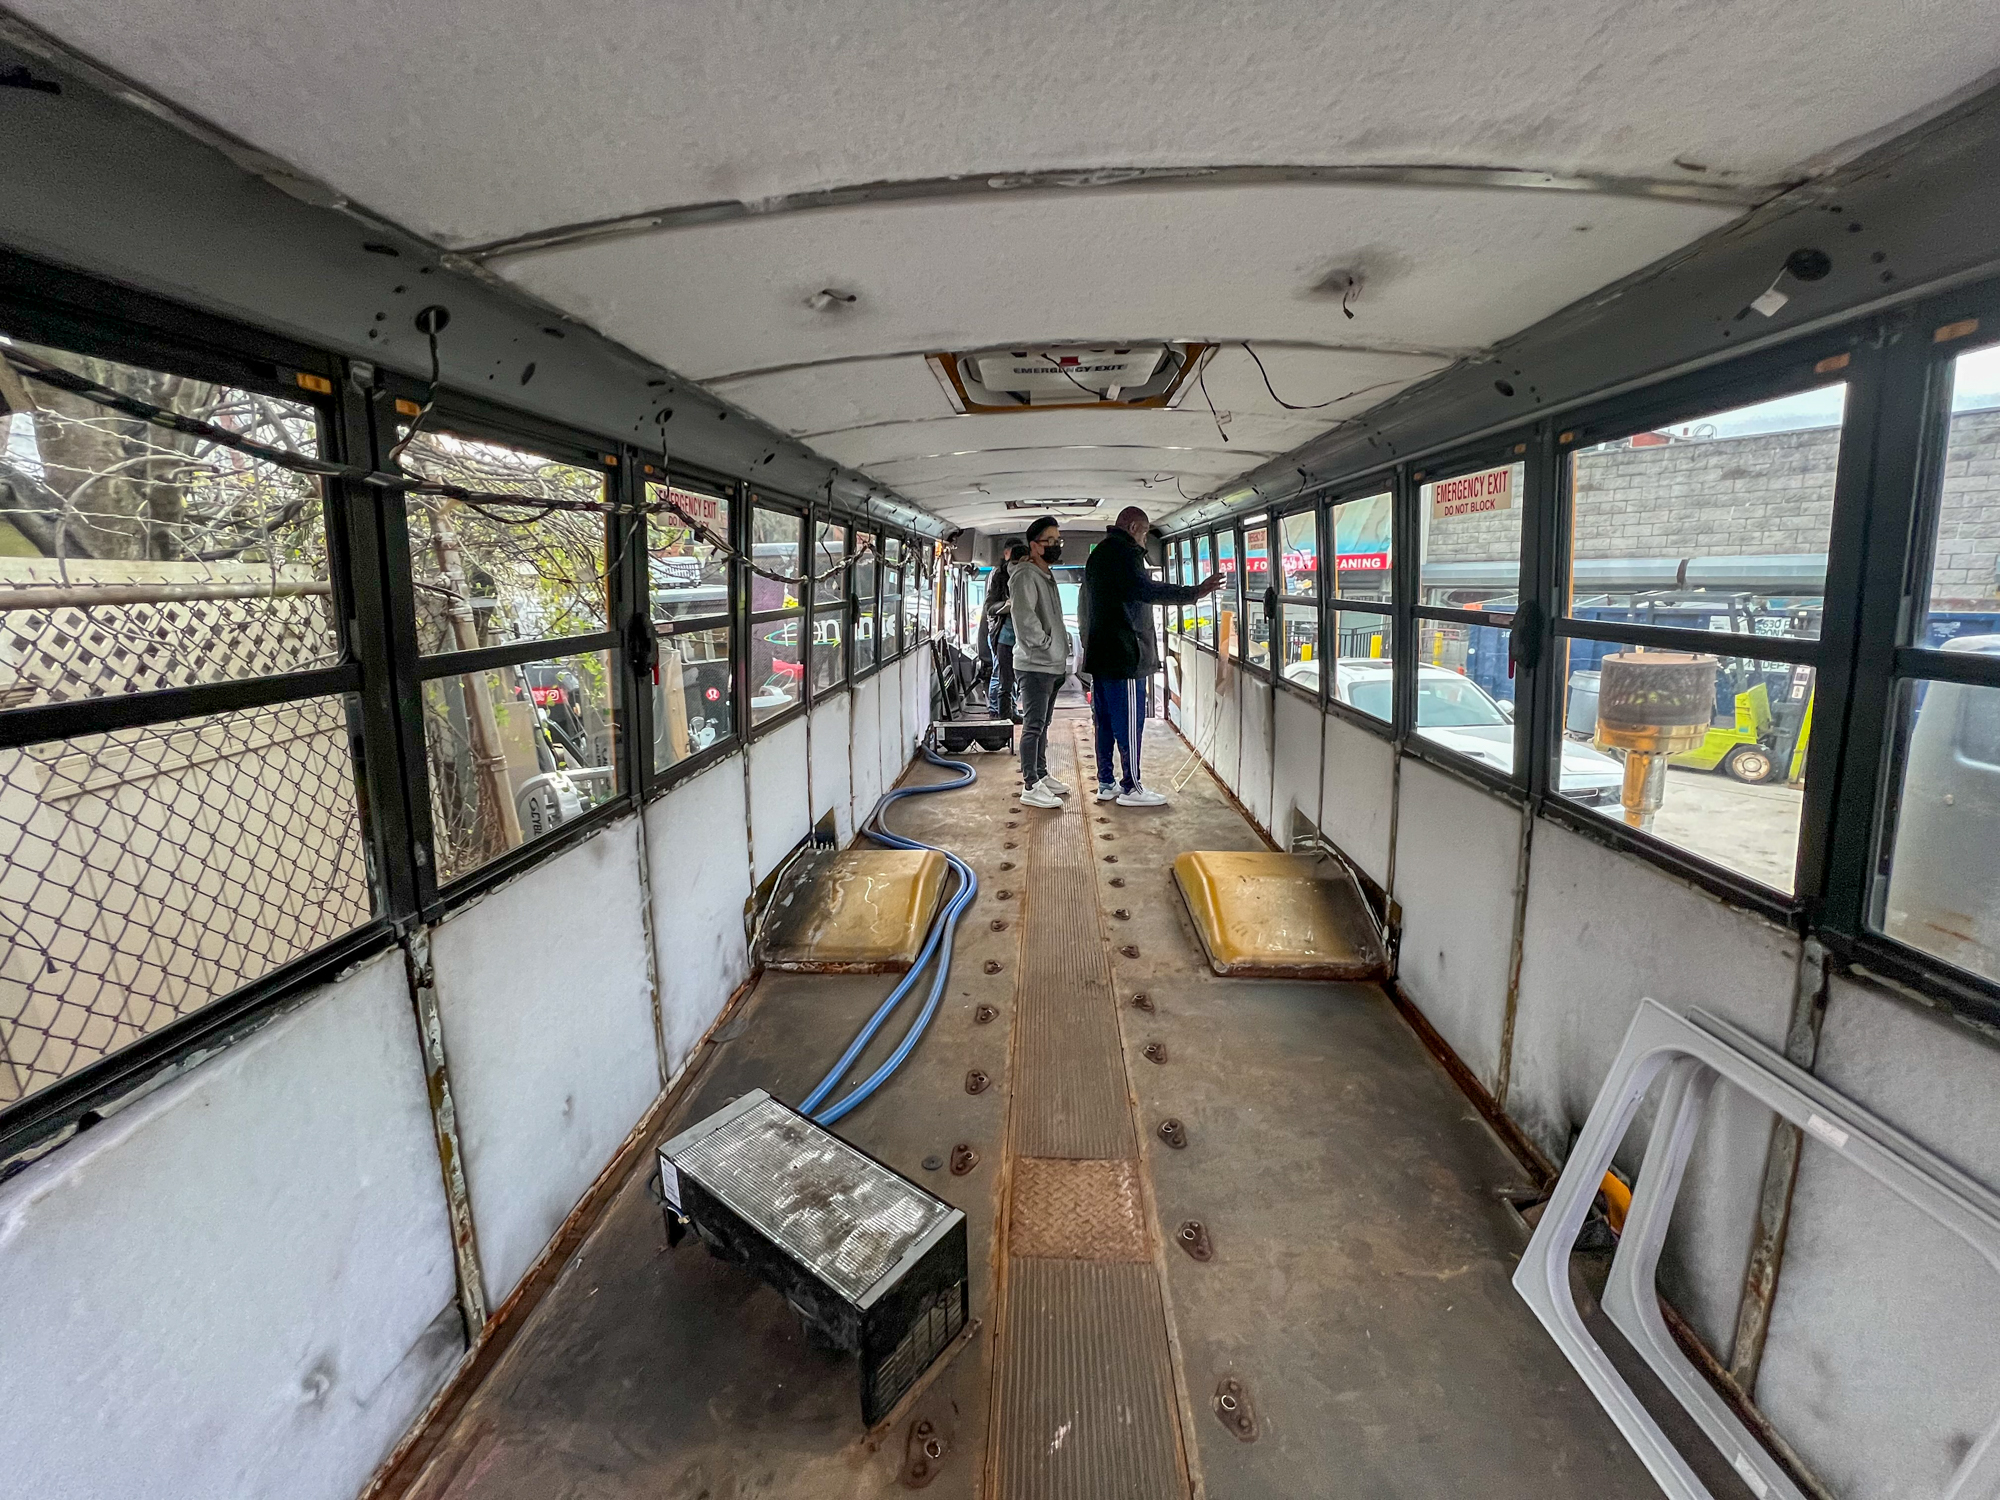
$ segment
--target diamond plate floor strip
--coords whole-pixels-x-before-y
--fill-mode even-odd
[[[1106,1261],[1150,1261],[1151,1255],[1136,1161],[1054,1160],[1021,1157],[1013,1163],[1008,1250],[1015,1257],[1067,1258]]]

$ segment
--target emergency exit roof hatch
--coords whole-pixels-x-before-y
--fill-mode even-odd
[[[1097,407],[1156,408],[1176,405],[1188,378],[1212,346],[1185,342],[1152,342],[1133,344],[1033,344],[963,353],[940,353],[927,357],[955,411],[966,414]]]

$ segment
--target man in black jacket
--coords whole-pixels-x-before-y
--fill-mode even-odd
[[[1152,612],[1154,605],[1192,603],[1222,587],[1219,572],[1197,585],[1175,585],[1154,580],[1148,571],[1143,548],[1150,522],[1144,510],[1129,506],[1119,514],[1114,528],[1087,559],[1079,606],[1079,623],[1083,638],[1083,671],[1090,676],[1098,777],[1097,799],[1131,807],[1162,806],[1168,799],[1144,786],[1140,773],[1142,724],[1147,716],[1146,682],[1160,664]],[[1114,780],[1113,744],[1123,757],[1123,780]]]

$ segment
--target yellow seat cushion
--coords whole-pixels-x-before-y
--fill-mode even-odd
[[[1386,961],[1374,920],[1352,875],[1336,862],[1273,852],[1186,852],[1175,860],[1174,875],[1213,971],[1220,975],[1344,979],[1380,978],[1386,974]]]
[[[760,947],[766,968],[812,972],[893,972],[910,968],[919,953],[937,908],[948,868],[944,855],[934,850],[849,849],[808,863],[780,884],[765,922]]]

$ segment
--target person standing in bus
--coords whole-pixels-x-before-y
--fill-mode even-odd
[[[1010,579],[1013,569],[1028,557],[1028,547],[1022,543],[1015,543],[1007,548],[1002,561],[994,570],[985,608],[987,628],[992,642],[992,669],[988,684],[987,703],[991,717],[1010,717],[1017,723],[1022,722],[1016,689],[1013,650],[1016,640],[1011,614]]]
[[[1054,516],[1042,516],[1031,523],[1026,533],[1027,557],[1010,571],[1011,618],[1015,634],[1014,667],[1021,686],[1023,713],[1020,754],[1024,787],[1022,804],[1039,808],[1059,808],[1071,789],[1047,773],[1046,743],[1056,695],[1067,673],[1068,637],[1060,595],[1050,568],[1062,557],[1059,523]]]
[[[1144,544],[1151,523],[1145,511],[1129,506],[1119,513],[1114,527],[1087,559],[1078,612],[1083,644],[1081,670],[1091,678],[1099,802],[1114,801],[1127,808],[1164,806],[1168,798],[1144,786],[1140,772],[1142,725],[1147,715],[1146,684],[1160,664],[1152,611],[1156,604],[1190,604],[1222,587],[1220,572],[1195,585],[1176,585],[1153,579],[1145,563]],[[1114,780],[1113,745],[1123,759],[1123,780]]]

